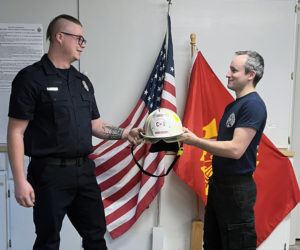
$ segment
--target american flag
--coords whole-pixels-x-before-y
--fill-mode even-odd
[[[94,160],[96,165],[95,174],[99,185],[102,191],[102,197],[105,213],[107,225],[107,229],[113,239],[118,237],[127,231],[131,227],[160,191],[164,183],[164,179],[151,177],[143,174],[135,164],[130,149],[130,143],[127,141],[103,140],[94,148],[94,152],[89,157]],[[139,101],[127,119],[119,127],[126,128],[143,127],[147,116],[154,110],[160,107],[168,108],[176,112],[176,98],[172,39],[171,34],[171,25],[170,16],[168,16],[168,28],[161,49],[149,79]],[[160,175],[164,173],[164,152],[149,153],[150,144],[141,144],[134,149],[135,158],[145,170],[156,175]]]

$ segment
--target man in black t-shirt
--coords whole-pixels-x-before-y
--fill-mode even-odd
[[[263,101],[257,93],[255,87],[263,75],[264,69],[264,60],[257,52],[251,51],[239,51],[231,62],[230,69],[226,76],[228,79],[228,83],[227,87],[235,92],[236,96],[236,100],[227,106],[220,122],[217,140],[208,140],[198,137],[186,128],[184,128],[185,133],[180,137],[184,143],[198,147],[214,155],[212,163],[213,173],[209,183],[209,188],[206,208],[204,226],[204,250],[251,250],[256,249],[256,243],[257,239],[255,229],[255,221],[253,208],[256,200],[256,185],[253,179],[253,173],[256,167],[256,157],[259,144],[266,122],[267,113],[265,105]]]
[[[95,163],[87,157],[93,150],[92,135],[99,138],[116,140],[127,139],[133,144],[138,144],[140,129],[122,129],[102,122],[95,100],[93,87],[89,79],[74,68],[71,64],[79,58],[86,45],[81,24],[76,18],[68,15],[60,15],[53,19],[48,27],[47,37],[50,41],[49,53],[44,55],[40,61],[21,70],[13,80],[9,109],[8,138],[8,155],[14,179],[16,201],[23,207],[33,207],[34,219],[37,237],[33,249],[59,250],[60,232],[64,216],[67,214],[70,220],[83,239],[83,249],[90,250],[94,249],[103,250],[107,249],[104,237],[106,226],[100,188],[97,183],[94,173]],[[23,160],[24,154],[32,158],[31,159],[28,169],[27,181],[24,175],[24,166]]]

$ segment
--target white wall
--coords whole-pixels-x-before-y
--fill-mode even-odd
[[[278,147],[288,147],[287,138],[290,134],[291,105],[292,99],[290,74],[293,67],[294,25],[294,0],[230,0],[218,1],[192,0],[174,1],[171,10],[177,92],[177,101],[179,116],[183,114],[190,64],[190,33],[196,33],[198,46],[221,81],[225,82],[225,75],[234,51],[241,49],[252,49],[261,51],[266,60],[266,73],[258,88],[266,102],[269,111],[268,134]],[[0,22],[27,23],[42,23],[45,31],[50,20],[58,14],[65,13],[80,17],[88,43],[80,63],[80,70],[87,73],[95,85],[96,97],[103,120],[117,125],[125,119],[136,103],[151,71],[166,29],[166,18],[167,2],[163,0],[125,0],[77,1],[73,0],[33,1],[1,0],[0,13]],[[152,228],[158,226],[162,229],[164,242],[161,250],[189,250],[191,222],[195,215],[195,193],[172,172],[165,180],[165,184],[160,195],[141,216],[134,226],[124,235],[113,241],[108,234],[106,237],[109,249],[152,250]],[[288,241],[285,231],[289,224],[289,218],[286,218],[276,230],[258,250],[281,250],[283,244]],[[5,138],[7,118],[8,94],[0,93],[0,133]],[[66,239],[64,249],[69,250],[73,242],[70,236],[74,233],[67,230],[61,236]],[[17,224],[25,237],[35,237],[31,234],[27,235],[23,225]],[[47,43],[44,50],[47,51]]]

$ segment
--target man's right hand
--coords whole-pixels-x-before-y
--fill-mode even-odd
[[[33,189],[29,182],[26,180],[25,180],[21,182],[15,182],[14,184],[15,192],[15,196],[16,200],[21,206],[28,207],[32,207],[34,206],[35,198],[34,190]]]

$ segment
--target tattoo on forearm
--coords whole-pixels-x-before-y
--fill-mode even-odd
[[[120,128],[107,125],[104,125],[103,128],[104,137],[107,139],[115,140],[119,140],[122,139],[123,129]]]

